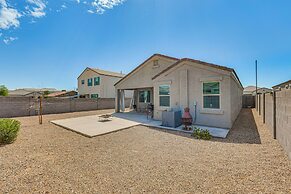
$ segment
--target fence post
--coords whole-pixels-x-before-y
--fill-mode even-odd
[[[259,104],[258,102],[259,108],[259,115],[261,115],[261,94],[259,94]]]
[[[255,102],[256,110],[258,113],[258,94],[256,94],[256,101]]]
[[[273,134],[275,140],[276,138],[276,91],[273,91]]]
[[[265,114],[266,104],[265,97],[265,93],[263,93],[263,123],[265,123]]]

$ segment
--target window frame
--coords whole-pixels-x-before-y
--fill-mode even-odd
[[[166,108],[172,107],[171,106],[171,85],[169,84],[161,84],[161,86],[160,84],[158,88],[159,102],[159,107]],[[169,97],[169,106],[161,106],[161,102],[160,97],[164,97],[163,96]],[[169,94],[168,95],[160,94],[160,87],[163,86],[168,86],[169,88]]]
[[[101,81],[100,76],[97,77],[94,77],[94,81],[93,79],[94,83],[94,86],[100,85],[100,81],[101,83],[100,79]],[[98,81],[98,82],[95,81],[99,80]]]
[[[87,81],[87,86],[89,87],[93,86],[93,78],[88,78]],[[89,85],[89,80],[91,80],[91,85]]]
[[[210,110],[221,110],[222,106],[221,108],[221,93],[222,95],[221,88],[221,81],[203,81],[202,84],[202,105],[203,109]],[[204,107],[204,97],[207,96],[218,96],[219,98],[219,108],[210,108]],[[208,84],[206,83],[219,83],[219,94],[204,94],[204,84]]]
[[[84,85],[85,84],[85,80],[81,80],[81,85]]]
[[[91,94],[90,97],[92,99],[98,99],[99,98],[99,94],[95,93],[97,94]],[[96,95],[96,98],[92,98],[93,95]]]
[[[139,90],[138,95],[138,102],[141,103],[151,103],[151,90]],[[149,102],[141,101],[140,100],[140,93],[143,92],[147,92],[149,95]],[[148,99],[146,98],[145,97],[144,95],[144,98],[145,99]]]

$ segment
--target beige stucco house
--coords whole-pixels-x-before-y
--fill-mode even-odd
[[[134,102],[137,111],[145,111],[148,103],[154,104],[154,119],[161,120],[162,112],[168,110],[184,110],[185,107],[189,107],[191,114],[194,118],[195,124],[202,125],[226,128],[231,128],[241,109],[242,105],[242,101],[243,87],[234,69],[187,58],[179,59],[159,54],[154,54],[131,72],[120,80],[115,84],[116,94],[116,113],[124,110],[123,104],[124,90],[134,90]]]
[[[120,80],[125,76],[124,74],[108,71],[103,70],[95,68],[91,68],[87,67],[80,75],[78,78],[78,93],[80,97],[87,98],[115,98],[115,91],[114,84],[118,82]],[[127,92],[125,97],[128,98],[132,97],[132,92]]]

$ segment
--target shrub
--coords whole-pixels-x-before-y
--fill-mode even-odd
[[[193,130],[192,136],[196,138],[196,139],[200,139],[209,140],[211,139],[211,136],[208,130],[206,129],[202,129],[195,127],[194,128],[194,132]]]
[[[20,122],[16,120],[12,119],[0,119],[0,144],[8,144],[14,142],[18,134],[20,127]]]
[[[3,86],[5,85],[0,85],[0,96],[8,96],[8,91],[7,87]]]

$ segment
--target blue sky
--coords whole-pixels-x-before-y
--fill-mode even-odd
[[[257,58],[259,65],[259,85],[269,87],[291,79],[291,1],[255,0],[128,0],[87,0],[85,4],[83,0],[26,0],[21,3],[17,0],[0,0],[0,85],[4,84],[10,88],[35,87],[54,87],[60,89],[72,89],[77,87],[77,78],[84,68],[88,66],[120,72],[127,73],[154,53],[159,53],[180,58],[187,57],[214,63],[234,68],[238,74],[244,86],[255,85],[254,62]]]

